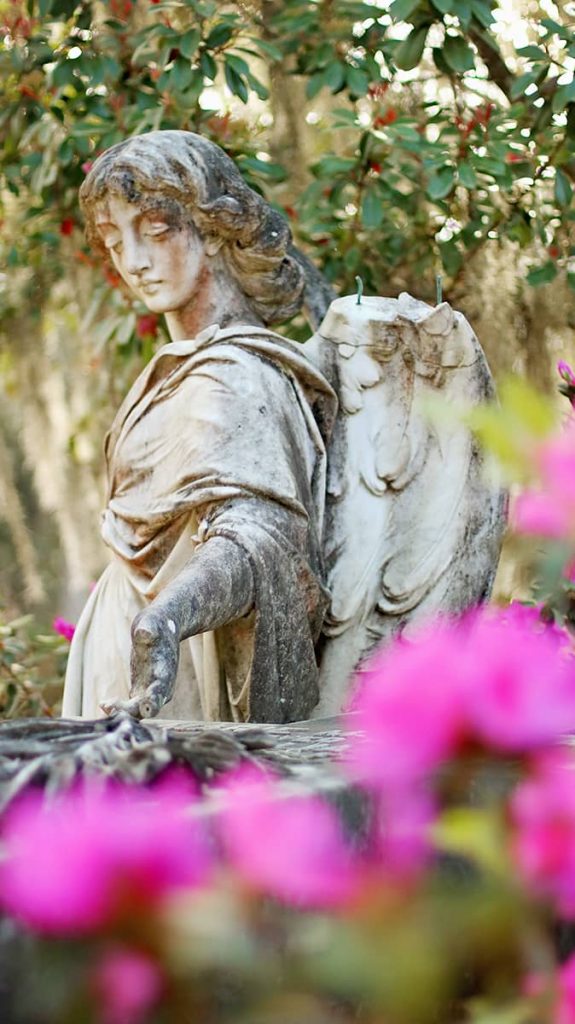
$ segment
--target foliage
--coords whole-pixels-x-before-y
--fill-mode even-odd
[[[448,292],[469,255],[496,238],[508,237],[533,253],[529,281],[536,286],[572,269],[573,180],[575,175],[575,35],[562,14],[522,25],[532,43],[515,49],[503,36],[498,5],[491,0],[396,0],[392,3],[296,0],[222,4],[209,0],[27,0],[4,0],[0,56],[5,102],[0,122],[4,138],[2,166],[7,188],[6,209],[18,208],[6,245],[7,266],[50,267],[55,278],[60,271],[59,258],[70,258],[65,239],[73,238],[76,258],[90,260],[78,237],[77,188],[95,154],[131,134],[159,128],[184,128],[199,131],[223,145],[255,187],[270,191],[291,173],[270,157],[270,138],[265,129],[270,77],[282,70],[284,86],[303,80],[313,120],[320,120],[323,153],[313,166],[313,180],[290,212],[299,238],[320,251],[328,276],[348,291],[360,270],[369,289],[379,292],[415,275],[423,293],[432,296],[435,273],[442,272]],[[119,314],[108,323],[108,336],[121,345],[134,338],[135,321]],[[331,93],[340,104],[322,118],[312,110]],[[211,107],[217,100],[214,84],[224,97],[225,114]],[[247,119],[255,101],[256,126]],[[240,105],[249,104],[247,118],[241,116]]]
[[[5,718],[46,715],[50,716],[59,714],[63,673],[69,645],[60,636],[39,634],[34,630],[32,615],[9,621],[3,621],[0,613],[0,717]]]

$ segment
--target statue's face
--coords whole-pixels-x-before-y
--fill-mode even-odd
[[[104,244],[109,251],[114,265],[130,289],[155,313],[165,313],[182,309],[195,299],[208,273],[206,254],[202,241],[193,226],[180,219],[175,223],[173,211],[144,210],[118,196],[110,195],[97,213],[96,222]]]

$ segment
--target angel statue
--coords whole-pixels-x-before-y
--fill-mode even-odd
[[[444,303],[433,308],[404,294],[397,299],[351,296],[335,299],[318,271],[294,246],[284,218],[246,184],[232,160],[208,140],[186,131],[157,131],[128,139],[99,156],[79,192],[91,245],[108,256],[132,292],[154,313],[165,315],[171,341],[156,353],[125,397],[105,441],[108,489],[101,531],[112,558],[84,607],[72,644],[65,685],[64,715],[93,717],[121,709],[147,717],[284,723],[340,711],[352,671],[373,648],[431,612],[460,610],[488,596],[497,560],[503,520],[501,494],[483,477],[481,456],[465,426],[453,419],[430,423],[419,400],[434,392],[473,404],[491,395],[491,378],[477,340],[465,319]],[[291,342],[268,327],[292,317],[303,307],[316,334],[304,345]]]

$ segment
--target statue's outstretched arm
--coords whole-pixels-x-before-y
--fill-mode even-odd
[[[101,706],[108,714],[124,709],[137,718],[153,717],[172,696],[178,667],[180,642],[188,637],[218,628],[241,617],[249,611],[254,601],[254,582],[249,557],[241,547],[226,537],[213,536],[197,548],[187,565],[150,605],[135,618],[132,627],[131,684],[130,699]]]

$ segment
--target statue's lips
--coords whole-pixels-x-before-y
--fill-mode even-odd
[[[141,281],[138,287],[144,292],[154,291],[164,283],[160,280]]]

